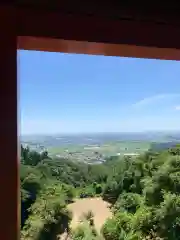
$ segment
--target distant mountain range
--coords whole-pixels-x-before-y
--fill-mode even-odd
[[[177,141],[180,141],[180,133],[178,132],[173,133],[161,132],[147,132],[143,133],[108,133],[80,134],[52,135],[43,135],[25,135],[20,137],[20,142],[25,143],[33,145],[39,144],[45,147],[52,147],[68,145],[70,144],[75,145],[82,145],[103,144],[108,142],[121,141],[143,141],[165,143]]]
[[[165,142],[158,143],[156,142],[151,144],[151,146],[150,150],[154,151],[158,151],[167,149],[175,147],[176,145],[180,143],[180,139],[179,141]]]

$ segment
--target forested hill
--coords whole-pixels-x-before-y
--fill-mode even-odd
[[[58,229],[58,233],[62,232],[66,229],[73,240],[98,240],[102,239],[109,240],[128,240],[151,239],[164,239],[176,240],[180,239],[180,148],[175,146],[173,148],[159,152],[148,152],[135,158],[125,157],[120,160],[116,157],[115,159],[111,158],[104,163],[99,165],[91,165],[83,163],[73,162],[63,159],[50,158],[47,152],[38,153],[27,148],[21,147],[21,167],[20,171],[21,183],[21,211],[22,215],[21,232],[21,239],[26,240],[45,240],[54,239]],[[70,225],[72,214],[66,206],[75,198],[90,197],[101,197],[112,204],[113,217],[105,222],[101,230],[101,237],[95,230],[91,223],[88,228],[82,225],[72,231]]]

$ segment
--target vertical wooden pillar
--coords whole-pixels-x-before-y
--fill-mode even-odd
[[[18,238],[17,233],[18,224],[17,219],[17,205],[18,201],[17,190],[18,185],[17,176],[17,107],[17,85],[16,62],[16,38],[15,13],[15,9],[8,7],[0,7],[0,14],[1,18],[0,25],[0,90],[0,238],[5,240],[14,240]]]

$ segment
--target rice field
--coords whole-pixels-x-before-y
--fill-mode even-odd
[[[138,141],[119,141],[117,142],[109,142],[105,144],[99,145],[72,145],[70,144],[66,146],[60,147],[62,146],[56,147],[52,147],[48,148],[48,151],[50,155],[60,157],[67,158],[75,160],[76,159],[80,161],[91,161],[89,160],[95,161],[99,159],[103,159],[107,157],[112,156],[119,155],[119,156],[136,154],[137,155],[142,153],[146,151],[150,148],[150,142]]]

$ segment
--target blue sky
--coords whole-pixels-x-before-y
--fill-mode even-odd
[[[180,130],[180,62],[116,57],[93,56],[87,55],[55,53],[28,51],[18,51],[19,104],[20,128],[21,134],[42,134],[96,132],[134,132],[152,130]]]

